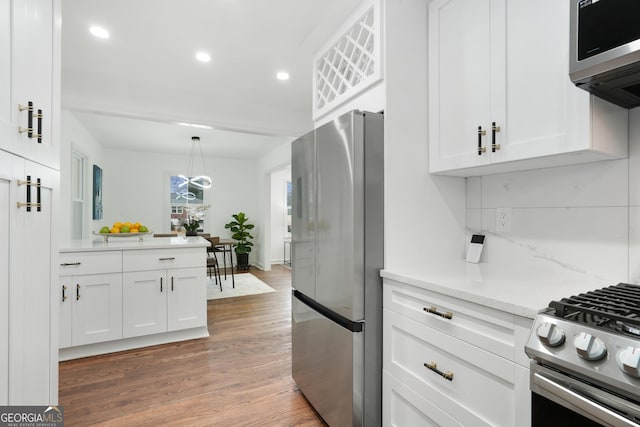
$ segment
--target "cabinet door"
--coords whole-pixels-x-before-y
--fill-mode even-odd
[[[126,338],[163,332],[167,332],[167,289],[166,270],[157,271],[131,272],[123,273],[123,337]]]
[[[16,138],[16,130],[12,124],[11,115],[12,110],[11,93],[11,2],[3,0],[0,4],[0,147],[10,151],[15,148]]]
[[[59,327],[59,331],[58,348],[64,348],[72,346],[72,310],[73,298],[72,294],[73,290],[73,277],[65,277],[61,279],[59,293],[57,297],[59,302],[59,316],[60,320]]]
[[[190,268],[186,269],[173,269],[168,271],[168,327],[169,331],[198,327],[207,325],[207,304],[206,279],[205,268]]]
[[[9,327],[9,239],[5,238],[0,239],[0,405],[8,405],[8,377]],[[4,153],[0,152],[0,229],[5,231],[10,229],[9,221],[11,205],[10,204],[10,187],[11,179],[8,173],[11,169],[11,160],[10,156]],[[3,19],[0,15],[0,20]]]
[[[113,340],[122,338],[122,273],[105,274],[78,276],[73,277],[73,287],[72,342],[73,346]]]
[[[10,284],[10,359],[9,380],[10,392],[9,405],[43,405],[57,400],[57,386],[52,384],[52,373],[57,367],[57,349],[50,339],[50,333],[57,334],[58,319],[51,318],[53,300],[52,291],[51,245],[52,227],[52,207],[53,195],[57,190],[59,177],[56,171],[29,161],[23,161],[13,158],[13,175],[16,179],[11,186],[15,195],[9,203],[14,214],[11,219],[10,236],[11,247]],[[31,181],[29,186],[24,181]],[[36,186],[39,178],[40,186]],[[26,205],[30,200],[31,206]]]
[[[572,102],[572,108],[576,108],[576,102],[582,106],[583,120],[588,121],[588,108],[589,98],[587,93],[576,88],[568,78],[569,66],[569,48],[568,44],[569,24],[569,3],[552,0],[544,0],[533,2],[522,0],[510,1],[507,10],[506,51],[506,75],[508,115],[507,123],[503,125],[498,139],[509,141],[506,160],[515,160],[565,152],[569,128],[573,124],[568,116],[570,97],[575,98]]]
[[[504,105],[504,0],[436,0],[429,5],[429,66],[430,172],[481,165],[490,162],[490,125],[497,115],[503,115]],[[478,155],[478,126],[487,133],[481,137],[481,144],[487,151]]]
[[[53,86],[54,66],[53,46],[59,40],[54,34],[54,0],[12,0],[11,75],[12,101],[11,112],[16,118],[13,124],[24,128],[28,128],[28,111],[19,111],[18,105],[27,105],[32,102],[34,115],[41,111],[42,119],[33,118],[32,126],[34,134],[41,133],[43,138],[29,137],[27,132],[18,135],[16,151],[23,156],[54,167],[58,166],[58,151],[52,133],[53,101]]]

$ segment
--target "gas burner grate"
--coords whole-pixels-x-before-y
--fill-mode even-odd
[[[604,327],[635,336],[640,336],[640,285],[620,283],[619,284],[569,297],[563,298],[559,301],[553,301],[548,305],[556,312],[554,316],[592,326]]]

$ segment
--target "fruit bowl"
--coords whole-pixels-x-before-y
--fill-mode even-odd
[[[127,238],[138,237],[139,241],[143,241],[143,236],[153,234],[153,230],[149,230],[145,232],[129,233],[103,233],[94,231],[93,234],[94,235],[103,237],[105,243],[108,242],[109,238]]]

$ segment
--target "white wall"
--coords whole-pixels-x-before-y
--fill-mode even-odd
[[[189,159],[189,152],[182,156],[156,153],[147,153],[123,150],[106,149],[103,171],[103,193],[104,225],[109,225],[116,221],[138,221],[146,225],[155,232],[170,232],[169,215],[169,176],[186,172]],[[223,225],[232,220],[231,214],[243,211],[249,215],[257,209],[257,200],[260,189],[256,184],[253,172],[256,166],[256,161],[205,157],[206,170],[213,182],[212,188],[205,191],[205,204],[211,204],[211,208],[206,211],[205,230],[213,236],[230,237],[230,233]],[[195,169],[193,173],[205,173]]]
[[[427,11],[428,3],[423,0],[387,0],[385,4],[385,67],[386,97],[385,120],[385,269],[402,273],[405,269],[421,265],[463,258],[465,242],[465,182],[463,178],[437,176],[429,174],[428,132],[427,49]]]
[[[250,255],[250,263],[259,267],[267,271],[271,269],[272,252],[270,243],[272,239],[271,234],[271,174],[279,170],[289,167],[291,164],[291,145],[289,141],[258,160],[256,170],[255,178],[257,188],[263,189],[258,194],[256,214],[254,215],[256,227],[254,235],[256,238],[254,250]]]
[[[72,148],[86,156],[85,173],[85,201],[83,234],[88,237],[94,229],[98,229],[102,221],[92,221],[92,189],[93,183],[92,166],[96,164],[104,168],[104,150],[102,146],[77,119],[71,111],[63,110],[61,116],[61,151],[60,214],[60,221],[58,233],[61,243],[71,239],[71,156]]]
[[[508,262],[526,263],[531,258],[546,259],[569,270],[581,272],[613,284],[622,281],[640,282],[640,109],[630,110],[630,130],[629,159],[488,176],[467,179],[467,227],[470,232],[481,231],[487,234],[484,261],[493,263]],[[512,208],[511,233],[495,232],[496,208]]]
[[[290,238],[291,236],[287,231],[287,221],[286,190],[286,183],[291,180],[291,169],[287,168],[279,171],[274,171],[271,175],[271,195],[270,199],[271,213],[270,229],[271,229],[270,243],[271,251],[271,264],[283,263],[284,255],[284,241],[285,237]]]

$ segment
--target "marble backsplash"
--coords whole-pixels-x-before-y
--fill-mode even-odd
[[[481,261],[493,264],[526,265],[533,260],[545,260],[568,270],[581,273],[613,283],[622,282],[640,283],[640,107],[630,112],[629,159],[477,177],[466,179],[466,237],[479,232],[486,235],[485,245]],[[511,231],[496,231],[496,213],[498,208],[511,208]]]

